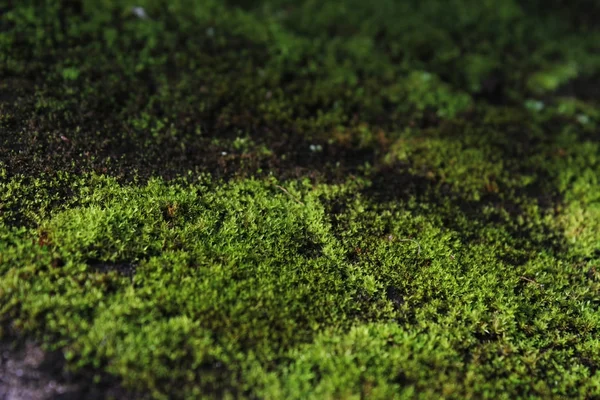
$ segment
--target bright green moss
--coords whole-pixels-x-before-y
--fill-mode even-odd
[[[233,385],[234,377],[242,372],[233,360],[241,358],[240,352],[252,349],[263,362],[274,362],[282,350],[307,339],[323,325],[345,326],[356,314],[368,319],[380,315],[379,302],[357,302],[355,298],[359,290],[370,297],[376,289],[373,277],[345,263],[344,250],[332,234],[315,191],[302,197],[293,187],[284,190],[274,182],[270,185],[249,181],[220,188],[167,186],[153,180],[143,189],[119,188],[112,185],[81,200],[84,206],[58,213],[40,227],[42,237],[57,258],[48,266],[43,261],[28,268],[37,278],[25,285],[19,278],[23,276],[8,271],[2,285],[19,303],[3,309],[4,315],[11,315],[11,328],[19,332],[33,331],[42,326],[47,327],[47,333],[76,339],[68,345],[72,360],[82,366],[109,362],[108,371],[128,377],[127,386],[154,391],[157,396],[174,391],[183,395],[189,390],[205,390],[210,381],[219,378],[213,372],[203,373],[200,367],[192,377],[185,368],[178,373],[172,369],[182,362],[181,357],[191,357],[192,364],[223,363],[226,368],[225,378]],[[135,263],[133,282],[113,272],[106,275],[94,269],[111,263]],[[156,369],[148,376],[149,359],[162,358],[159,350],[175,364]],[[196,347],[196,340],[205,343],[206,348],[195,356],[184,351],[178,356],[173,352],[179,345]],[[156,348],[143,357],[135,346],[147,346],[146,335],[155,336]],[[188,345],[175,342],[170,330],[177,330],[188,323],[189,334],[181,336]],[[85,295],[77,296],[78,289],[85,290]],[[157,320],[157,325],[146,325],[150,320]],[[190,382],[181,389],[180,382]]]
[[[403,398],[412,398],[419,392],[422,396],[447,395],[455,394],[455,388],[439,380],[434,387],[415,385],[415,382],[425,382],[432,378],[440,378],[430,376],[431,370],[427,365],[434,365],[441,370],[445,370],[444,378],[457,379],[456,372],[461,369],[461,358],[447,340],[447,336],[434,333],[425,333],[407,332],[396,324],[368,324],[353,328],[345,334],[325,333],[316,338],[314,342],[293,351],[290,356],[295,362],[285,370],[279,382],[266,390],[264,394],[266,398],[359,398],[364,397],[380,399]]]
[[[551,70],[538,72],[532,75],[529,79],[527,85],[530,90],[535,93],[543,93],[553,91],[557,89],[561,85],[578,76],[577,66],[571,62],[570,64],[554,66]]]
[[[101,189],[82,190],[81,206],[57,213],[41,225],[39,233],[6,231],[11,239],[2,251],[7,266],[2,279],[2,312],[11,331],[39,335],[65,351],[73,366],[102,368],[121,377],[129,389],[148,390],[155,396],[255,392],[268,397],[349,397],[367,392],[377,397],[421,393],[424,397],[482,395],[508,389],[547,395],[554,393],[595,393],[585,358],[594,357],[591,333],[600,327],[593,298],[596,283],[582,279],[579,264],[533,251],[496,228],[485,226],[444,227],[443,208],[426,210],[412,202],[385,208],[362,197],[355,184],[344,187],[281,186],[276,182],[243,181],[218,187],[212,184],[166,185],[156,180],[141,188],[119,186],[109,182]],[[346,199],[347,205],[333,229],[322,203]],[[490,365],[464,359],[463,354],[477,354],[480,359],[493,359],[500,348],[506,354],[504,363]],[[342,333],[351,327],[348,339],[315,336],[326,328]],[[580,355],[568,355],[556,346],[565,341],[582,348]],[[505,258],[512,253],[526,255],[532,259],[522,264]],[[465,243],[460,236],[476,231],[480,241]],[[119,275],[119,269],[134,266],[135,276]],[[365,321],[386,321],[381,327],[362,326]],[[550,377],[538,383],[533,369]],[[488,378],[508,374],[505,382]],[[469,389],[459,383],[470,379]]]
[[[598,123],[599,30],[592,23],[599,7],[589,1],[479,1],[471,0],[294,2],[280,1],[26,0],[0,5],[0,325],[0,340],[16,344],[31,339],[65,356],[66,368],[82,374],[88,386],[120,384],[130,397],[173,398],[594,398],[600,396],[599,308],[600,206]]]

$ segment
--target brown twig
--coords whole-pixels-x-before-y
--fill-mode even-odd
[[[304,206],[305,206],[305,203],[304,203],[294,196],[287,190],[283,187],[279,185],[273,185],[276,187],[281,190],[285,193],[291,198],[298,203]]]
[[[414,239],[398,239],[398,241],[405,242],[412,242],[417,244],[418,248],[418,254],[416,255],[420,256],[421,251],[421,247],[418,241]]]
[[[528,278],[524,276],[520,276],[519,278],[526,281],[534,284],[538,286],[539,287],[543,287],[543,285],[539,283],[532,279]]]

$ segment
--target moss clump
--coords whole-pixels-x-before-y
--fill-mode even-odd
[[[588,367],[596,358],[594,333],[599,327],[594,294],[599,284],[580,271],[593,266],[583,258],[566,259],[530,241],[512,236],[510,226],[474,224],[450,202],[432,209],[414,199],[393,204],[377,203],[361,194],[367,182],[332,186],[291,185],[286,188],[275,181],[246,180],[222,186],[208,182],[193,184],[165,184],[155,180],[142,187],[121,186],[114,182],[81,191],[80,206],[56,213],[32,231],[3,228],[3,236],[11,239],[3,246],[2,313],[7,328],[20,335],[40,333],[50,346],[61,348],[74,368],[96,367],[121,377],[126,388],[147,391],[155,397],[198,395],[259,395],[269,397],[341,397],[362,393],[384,398],[394,394],[419,392],[429,396],[481,396],[505,390],[543,396],[559,393],[592,395],[597,377]],[[521,224],[553,224],[535,214],[523,215]],[[344,205],[333,220],[327,215],[328,204]],[[456,212],[453,228],[447,227],[445,207]],[[135,275],[119,273],[123,265],[135,265]],[[500,354],[504,362],[488,364]],[[477,235],[477,242],[462,239]]]
[[[598,7],[586,0],[572,2],[443,0],[322,2],[178,0],[54,0],[26,1],[0,3],[0,275],[0,337],[5,347],[33,340],[64,358],[64,369],[105,392],[148,398],[507,398],[600,398],[600,275],[600,150],[597,135],[600,113],[598,91],[600,31],[591,23]]]

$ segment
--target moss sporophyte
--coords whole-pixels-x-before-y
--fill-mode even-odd
[[[600,78],[600,6],[588,0],[476,1],[472,0],[289,2],[278,0],[170,0],[64,0],[0,2],[0,392],[11,398],[254,398],[279,399],[600,398],[600,142],[598,138]]]

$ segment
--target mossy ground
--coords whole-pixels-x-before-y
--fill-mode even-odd
[[[77,376],[78,395],[183,398],[600,398],[600,27],[600,8],[595,1],[347,0],[334,2],[145,0],[0,0],[0,335],[3,345],[17,350],[32,341],[64,360],[63,370]]]

